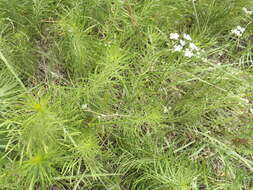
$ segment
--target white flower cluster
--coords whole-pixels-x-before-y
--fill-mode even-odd
[[[235,27],[237,28],[231,30],[232,33],[240,37],[241,37],[245,30],[246,29],[240,26]]]
[[[173,40],[178,41],[176,42],[178,43],[174,44],[173,51],[176,52],[183,52],[185,57],[186,57],[190,58],[194,56],[194,53],[199,54],[199,50],[200,50],[192,41],[192,39],[189,34],[185,34],[185,32],[180,40],[180,35],[177,33],[171,33],[170,35],[170,39]]]
[[[242,8],[242,9],[246,14],[251,15],[253,14],[253,11],[250,10],[245,7]]]

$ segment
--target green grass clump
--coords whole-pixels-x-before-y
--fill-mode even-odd
[[[188,0],[89,0],[36,0],[30,1],[0,0],[0,190],[6,190],[148,190],[249,190],[253,188],[253,74],[252,33],[253,5],[251,0]]]

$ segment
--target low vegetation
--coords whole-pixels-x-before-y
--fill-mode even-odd
[[[253,190],[253,16],[253,0],[63,0],[0,0],[0,190]]]

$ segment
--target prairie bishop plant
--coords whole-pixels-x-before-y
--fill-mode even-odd
[[[253,190],[253,59],[252,48],[253,25],[252,18],[253,0],[29,0],[0,0],[0,190]]]

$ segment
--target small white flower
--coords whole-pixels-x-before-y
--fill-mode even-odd
[[[246,29],[240,26],[237,26],[237,29],[242,33],[244,33],[245,30]]]
[[[179,45],[175,45],[173,49],[175,52],[180,52],[183,48],[183,46]]]
[[[183,36],[183,38],[189,41],[192,41],[192,37],[191,39],[190,35],[184,33]]]
[[[162,107],[164,108],[163,113],[167,114],[165,113],[169,113],[169,111],[173,108],[164,106]]]
[[[242,36],[242,32],[240,30],[236,29],[232,29],[231,32],[236,35],[238,36]]]
[[[170,39],[174,40],[178,40],[179,36],[179,34],[177,33],[171,33],[170,35]]]
[[[163,106],[164,110],[163,109],[163,113],[168,113],[169,111],[167,107],[165,106]]]
[[[189,45],[190,49],[198,51],[199,49],[195,44],[191,42]]]
[[[244,34],[245,28],[241,27],[242,26],[237,26],[236,28],[231,30],[232,33],[240,37],[241,35],[242,37],[243,32]]]
[[[192,51],[187,48],[184,53],[184,57],[185,56],[189,58],[193,57],[193,55],[194,55]]]
[[[185,46],[185,41],[184,40],[180,40],[180,42],[181,46]]]
[[[248,8],[243,7],[242,9],[246,14],[251,15],[253,14],[253,11],[246,9]]]

